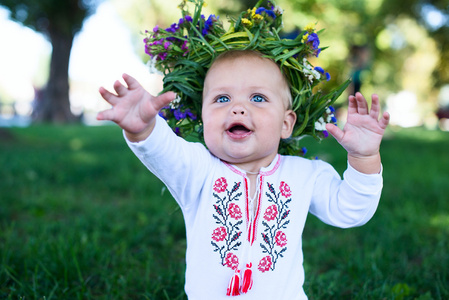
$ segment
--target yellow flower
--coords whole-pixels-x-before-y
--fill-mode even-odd
[[[256,14],[253,16],[254,21],[255,20],[263,20],[264,17],[262,15]]]
[[[251,16],[253,18],[255,14],[256,8],[255,7],[252,9],[248,9],[248,12]]]
[[[309,32],[310,33],[314,32],[315,28],[315,23],[309,23],[309,25],[308,23],[304,29],[305,30]]]
[[[241,20],[244,26],[248,27],[252,27],[252,25],[253,25],[251,21],[246,18],[242,18]]]
[[[182,0],[182,1],[178,6],[178,8],[183,9],[186,5],[187,0]]]
[[[207,3],[205,2],[203,2],[203,7],[207,7]]]
[[[302,37],[303,41],[306,41],[308,38],[309,34],[308,33],[306,34]]]

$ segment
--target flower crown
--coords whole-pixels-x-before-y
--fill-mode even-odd
[[[161,110],[160,114],[177,134],[184,137],[196,132],[202,141],[202,127],[201,114],[203,85],[207,70],[218,55],[229,50],[254,50],[277,63],[289,83],[292,96],[292,110],[298,115],[291,138],[280,141],[279,154],[303,155],[305,151],[299,144],[299,138],[305,135],[311,135],[318,139],[326,137],[325,124],[336,122],[332,105],[349,84],[349,79],[328,94],[313,89],[321,82],[330,80],[330,75],[320,67],[313,67],[307,58],[319,55],[324,48],[319,48],[320,41],[314,24],[310,24],[294,39],[284,39],[279,35],[283,26],[282,17],[284,11],[271,0],[266,7],[261,6],[262,0],[257,3],[255,7],[242,12],[238,18],[229,18],[230,24],[229,29],[225,30],[219,16],[211,15],[207,18],[201,13],[205,0],[183,0],[179,7],[183,15],[178,22],[165,29],[156,26],[152,31],[145,31],[145,52],[152,58],[149,62],[151,71],[164,75],[162,93],[173,90],[178,96],[171,104]],[[187,8],[189,1],[195,5],[194,13],[190,14]]]

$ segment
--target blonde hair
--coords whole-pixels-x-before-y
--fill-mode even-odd
[[[285,88],[281,88],[283,92],[283,97],[287,102],[287,110],[292,109],[292,95],[290,89],[289,82],[286,76],[280,67],[276,64],[274,60],[265,56],[261,53],[257,51],[253,50],[230,50],[222,53],[216,57],[207,71],[206,76],[207,78],[207,73],[212,69],[214,65],[220,62],[234,60],[241,58],[250,57],[257,58],[269,61],[275,64],[279,69],[282,75],[282,80],[285,84]]]

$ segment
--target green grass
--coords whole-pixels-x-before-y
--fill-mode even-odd
[[[94,127],[72,126],[61,127],[45,126],[34,126],[27,128],[2,129],[0,135],[0,299],[183,299],[185,236],[182,215],[176,204],[160,182],[148,172],[127,147],[118,128],[114,126]],[[312,216],[308,220],[303,237],[306,275],[305,290],[311,299],[449,299],[449,154],[449,133],[430,131],[418,128],[393,130],[386,137],[381,148],[384,168],[384,190],[379,208],[372,220],[363,227],[343,230],[325,225]],[[318,145],[313,140],[304,140],[310,152],[330,162],[341,172],[347,167],[345,153],[331,138]]]

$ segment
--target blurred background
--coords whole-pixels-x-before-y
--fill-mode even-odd
[[[152,29],[156,24],[167,26],[179,17],[178,0],[153,1],[147,0],[41,0],[0,0],[0,98],[1,126],[25,126],[33,122],[67,123],[81,121],[88,124],[95,124],[95,113],[107,107],[98,94],[99,86],[111,88],[114,81],[126,72],[134,76],[154,94],[161,90],[161,79],[155,75],[150,75],[145,65],[149,58],[144,54],[143,31]],[[404,0],[396,1],[374,0],[279,0],[278,4],[284,9],[285,34],[293,34],[310,22],[317,22],[317,29],[326,29],[321,36],[321,47],[329,46],[314,63],[330,71],[333,80],[323,88],[329,88],[351,77],[354,83],[347,93],[359,90],[366,95],[378,92],[385,108],[392,114],[392,124],[404,127],[423,126],[430,129],[449,129],[447,121],[449,108],[449,7],[447,0]],[[226,25],[225,15],[233,15],[256,4],[254,0],[231,0],[227,1],[209,0],[204,13],[218,13]],[[345,102],[347,94],[338,101]]]
[[[184,223],[181,211],[163,184],[146,169],[126,146],[119,126],[85,126],[111,123],[95,121],[96,112],[109,107],[97,92],[100,86],[111,89],[114,82],[125,72],[136,77],[153,95],[161,91],[161,78],[150,73],[146,65],[148,58],[144,53],[143,32],[156,26],[167,27],[180,17],[178,0],[0,0],[0,299],[187,299],[184,292],[185,250],[186,244]],[[309,22],[317,22],[317,29],[326,29],[320,36],[322,48],[328,46],[313,63],[330,72],[332,79],[321,88],[330,89],[349,78],[354,81],[335,106],[344,114],[347,95],[360,90],[366,97],[373,93],[379,94],[384,109],[391,113],[391,124],[385,134],[381,149],[384,169],[384,188],[380,205],[373,219],[363,227],[344,230],[327,226],[312,216],[308,218],[303,237],[306,279],[303,287],[310,299],[379,299],[412,300],[449,299],[449,154],[449,1],[444,0],[278,0],[277,4],[284,8],[285,35],[295,35]],[[332,164],[340,174],[347,168],[346,152],[332,138],[320,142],[306,138],[302,141],[312,157],[316,156]],[[226,15],[233,15],[255,5],[255,0],[208,0],[203,14],[219,14],[226,25]]]

